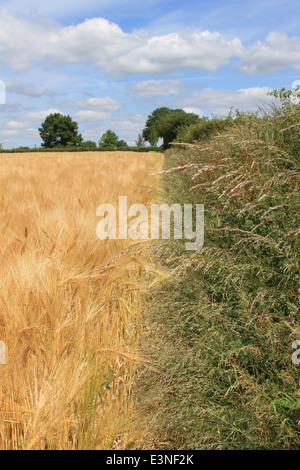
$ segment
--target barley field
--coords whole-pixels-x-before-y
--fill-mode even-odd
[[[143,367],[138,348],[141,305],[140,294],[143,288],[147,264],[145,260],[147,243],[138,243],[131,240],[99,240],[96,235],[97,218],[96,209],[102,202],[118,206],[119,195],[127,195],[129,205],[135,203],[150,204],[159,180],[151,174],[161,169],[163,157],[160,153],[108,152],[78,152],[71,153],[0,154],[0,339],[6,344],[6,364],[0,365],[0,450],[28,449],[126,449],[132,446],[136,438],[132,425],[134,403],[132,397],[132,386],[137,365]]]

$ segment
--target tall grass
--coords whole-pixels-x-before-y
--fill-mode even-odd
[[[136,202],[148,204],[152,194],[147,188],[156,181],[146,175],[161,168],[161,155],[157,153],[144,153],[116,152],[112,153],[91,153],[0,155],[0,339],[6,343],[7,365],[0,365],[0,449],[122,449],[130,447],[135,439],[132,429],[133,402],[132,389],[136,366],[141,362],[138,351],[141,282],[145,275],[142,263],[143,253],[131,240],[112,240],[100,241],[96,236],[96,208],[102,203],[110,203],[118,207],[118,195],[127,195],[129,205]]]
[[[139,383],[144,396],[140,403],[140,414],[152,416],[152,425],[158,448],[213,449],[294,449],[300,446],[300,409],[299,368],[291,362],[293,340],[300,339],[299,318],[299,204],[300,109],[286,103],[274,105],[258,117],[249,115],[233,124],[221,134],[189,144],[178,145],[165,153],[164,181],[165,199],[170,203],[205,204],[205,241],[203,249],[198,252],[187,252],[182,241],[159,243],[156,248],[162,268],[168,273],[148,300],[151,311],[148,322],[151,333],[145,344],[145,350],[155,365],[157,373],[141,374]]]

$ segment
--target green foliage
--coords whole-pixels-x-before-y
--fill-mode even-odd
[[[83,142],[80,147],[83,151],[96,150],[97,150],[97,144],[93,141],[90,140]]]
[[[143,134],[142,132],[138,134],[138,137],[136,141],[136,147],[139,148],[145,148],[146,146],[146,142],[144,136],[143,138]]]
[[[268,93],[268,95],[273,96],[280,99],[281,103],[283,103],[287,104],[288,100],[290,103],[291,101],[292,94],[294,96],[299,96],[300,92],[300,86],[299,86],[294,90],[292,90],[284,88],[284,87],[279,90],[273,90],[272,92]]]
[[[157,145],[158,139],[163,137],[163,145],[164,149],[168,148],[170,143],[175,140],[179,132],[182,132],[182,129],[187,127],[199,121],[200,117],[193,113],[187,113],[181,109],[175,109],[175,110],[165,107],[155,109],[147,120],[142,134],[145,140],[150,142],[151,145]]]
[[[205,204],[205,243],[201,251],[187,252],[182,240],[159,242],[156,249],[162,264],[161,270],[168,269],[169,275],[149,298],[150,314],[148,327],[153,333],[145,344],[145,355],[149,350],[157,372],[140,378],[141,409],[144,415],[153,413],[152,428],[158,442],[166,442],[175,449],[297,449],[300,445],[299,369],[291,361],[293,340],[300,339],[299,326],[299,217],[300,194],[299,147],[300,109],[284,102],[278,107],[274,106],[260,118],[250,115],[232,124],[228,130],[193,146],[172,148],[166,152],[164,184],[166,201],[170,203]]]
[[[5,153],[26,153],[31,152],[29,153],[44,152],[44,153],[51,152],[80,152],[86,150],[80,146],[75,146],[77,147],[73,147],[67,148],[69,147],[47,148],[44,147],[40,148],[32,148],[22,147],[14,149],[6,149],[1,152]],[[125,147],[117,150],[122,151],[145,152],[157,151],[155,152],[163,152],[163,148],[151,147],[140,148],[134,147]],[[94,149],[86,149],[90,151]],[[116,150],[115,148],[110,151]],[[95,150],[99,150],[97,147]]]
[[[286,152],[292,155],[299,165],[300,161],[300,130],[299,119],[300,105],[294,105],[290,99],[291,91],[283,89],[279,91],[274,90],[274,95],[280,98],[280,104],[273,103],[270,108],[269,112],[264,114],[262,125],[268,130],[268,138],[273,141],[274,145],[284,148]]]
[[[119,140],[117,135],[116,134],[116,133],[109,129],[104,133],[99,141],[99,149],[104,150],[115,150],[117,149],[117,145]]]
[[[170,111],[170,109],[166,107],[162,107],[155,109],[148,117],[144,130],[142,132],[142,137],[147,141],[153,146],[156,146],[159,138],[160,137],[159,135],[156,127],[158,122]]]
[[[49,115],[41,125],[39,129],[40,136],[43,141],[42,146],[48,148],[72,146],[76,146],[81,144],[83,140],[81,134],[78,134],[78,124],[72,120],[71,116],[65,116],[59,113],[54,113]]]
[[[128,150],[129,148],[128,143],[127,145],[126,141],[122,140],[119,140],[117,143],[117,149],[120,150]]]
[[[224,119],[220,118],[216,118],[210,119],[206,117],[202,117],[199,122],[190,126],[186,128],[181,129],[177,136],[176,141],[181,142],[186,142],[205,141],[209,140],[212,136],[216,135],[220,132],[224,131],[230,127],[233,121],[232,118],[228,118]]]
[[[21,152],[26,152],[30,151],[30,148],[26,146],[19,146],[17,150]]]
[[[252,112],[243,112],[231,109],[228,115],[219,117],[215,116],[211,118],[205,117],[200,118],[198,122],[187,127],[181,128],[176,138],[176,142],[183,142],[187,143],[200,142],[207,142],[213,137],[221,133],[229,130],[233,125],[237,125],[241,123],[249,117],[250,117],[254,120],[259,118],[259,114]]]

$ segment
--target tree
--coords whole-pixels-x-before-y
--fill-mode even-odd
[[[143,138],[151,144],[152,146],[156,146],[159,138],[157,126],[160,120],[161,119],[166,115],[167,115],[170,110],[169,108],[165,107],[161,107],[156,109],[148,116],[147,122],[146,120],[146,125],[142,133]]]
[[[125,143],[127,142],[123,140],[119,140],[117,143],[117,148],[121,150],[127,149],[129,148],[127,143]]]
[[[119,140],[117,135],[116,134],[116,133],[109,129],[104,133],[99,141],[99,148],[105,150],[114,150],[118,147],[117,146]]]
[[[97,150],[97,144],[93,141],[89,140],[84,142],[83,142],[80,147],[84,150]]]
[[[138,137],[135,143],[136,143],[136,147],[138,148],[142,148],[146,147],[145,139],[142,132],[138,134]]]
[[[193,113],[188,113],[181,109],[173,109],[162,107],[153,111],[146,121],[146,126],[143,131],[143,136],[145,140],[149,141],[151,145],[156,145],[159,138],[163,138],[163,145],[165,149],[168,148],[169,144],[174,140],[181,129],[187,127],[200,121],[199,116]]]
[[[69,116],[65,116],[59,113],[53,113],[46,117],[45,121],[41,125],[39,129],[40,136],[43,141],[42,147],[50,148],[57,147],[76,146],[81,144],[83,140],[81,134],[78,134],[78,124]]]

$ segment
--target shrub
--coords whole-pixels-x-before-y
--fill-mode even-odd
[[[117,149],[122,150],[122,149],[124,150],[129,149],[129,147],[127,143],[123,140],[121,140],[117,142]]]
[[[83,142],[80,147],[83,151],[96,150],[97,150],[97,144],[93,141],[90,140]]]

